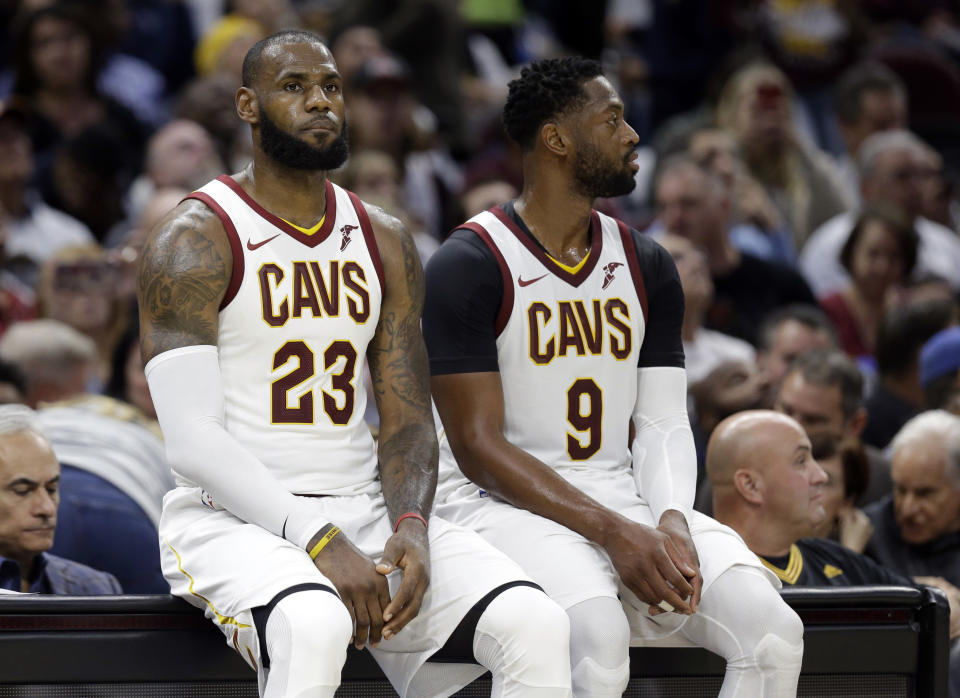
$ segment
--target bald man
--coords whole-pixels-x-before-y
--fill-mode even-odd
[[[738,532],[748,546],[784,584],[850,586],[864,584],[913,585],[909,580],[888,570],[828,539],[808,538],[825,517],[822,489],[828,478],[812,455],[810,441],[800,424],[784,414],[765,410],[739,412],[722,421],[715,429],[708,444],[706,456],[707,476],[713,486],[714,517]]]

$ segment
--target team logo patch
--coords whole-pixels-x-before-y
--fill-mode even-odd
[[[603,266],[604,278],[602,286],[602,290],[607,288],[614,279],[615,270],[624,264],[617,262],[611,262]]]
[[[341,227],[340,231],[342,235],[342,239],[340,249],[340,251],[344,251],[346,247],[347,247],[351,240],[350,235],[353,230],[358,229],[358,226],[348,224]]]
[[[216,510],[216,507],[214,503],[212,498],[206,490],[201,490],[200,498],[203,505],[211,509]]]

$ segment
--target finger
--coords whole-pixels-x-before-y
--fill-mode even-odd
[[[691,556],[690,552],[685,549],[686,545],[678,545],[672,538],[668,538],[668,542],[665,546],[668,555],[673,563],[685,577],[689,578],[698,573],[698,566],[695,556]]]
[[[655,594],[655,602],[666,601],[678,612],[687,614],[692,613],[688,600],[693,592],[693,588],[676,568],[671,565],[665,565],[665,569],[659,569],[660,577],[651,579],[650,581]]]
[[[383,620],[381,608],[379,602],[379,597],[370,596],[367,600],[367,609],[370,620],[369,635],[369,641],[370,645],[375,647],[379,645],[382,637]]]
[[[383,553],[380,560],[376,565],[376,571],[381,574],[385,575],[391,573],[397,566],[403,555],[403,547],[396,542],[395,536],[391,536],[385,544]]]
[[[356,616],[356,628],[354,640],[354,646],[358,649],[362,649],[366,643],[368,636],[370,621],[369,613],[365,601],[361,599],[355,604]]]
[[[394,596],[384,610],[384,620],[389,623],[410,601],[416,589],[418,580],[418,576],[416,570],[406,569],[401,576],[401,581]]]
[[[350,641],[351,643],[355,641],[356,635],[355,630],[357,626],[357,622],[356,615],[353,604],[351,600],[345,596],[341,596],[341,600],[347,609],[350,615],[352,623],[351,626],[354,630],[354,635],[352,636]]]
[[[692,612],[696,612],[700,601],[703,583],[702,575],[698,573],[691,581],[693,588],[693,593],[691,597],[690,604]]]
[[[384,628],[384,637],[392,636],[399,632],[411,621],[417,616],[422,605],[422,599],[427,587],[425,576],[417,586],[409,602],[398,612],[390,623]]]

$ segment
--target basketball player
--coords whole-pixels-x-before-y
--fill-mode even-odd
[[[696,473],[694,446],[688,422],[681,336],[684,297],[670,256],[654,242],[591,208],[594,198],[626,194],[634,187],[636,132],[623,121],[623,103],[595,62],[571,58],[536,62],[511,83],[504,115],[506,130],[522,149],[524,185],[519,198],[474,217],[451,235],[428,264],[424,331],[431,359],[433,395],[444,426],[437,514],[475,529],[518,562],[567,611],[571,622],[571,664],[574,695],[595,698],[621,695],[629,678],[628,645],[675,634],[728,660],[722,697],[795,696],[802,655],[802,623],[776,592],[778,584],[732,530],[692,510]]]
[[[178,486],[166,496],[160,525],[163,571],[174,593],[203,609],[257,673],[263,696],[333,696],[349,643],[369,647],[400,696],[446,696],[489,668],[496,696],[569,696],[568,623],[565,614],[510,561],[473,533],[430,516],[436,480],[437,444],[429,403],[426,355],[419,329],[424,283],[413,242],[399,222],[328,181],[324,175],[348,157],[341,80],[329,51],[313,33],[283,31],[256,44],[246,56],[235,109],[253,131],[254,161],[237,175],[219,177],[191,195],[160,223],[145,246],[138,281],[146,372]],[[360,380],[367,357],[382,421],[377,446],[364,423],[365,393]],[[464,663],[423,665],[430,658]]]

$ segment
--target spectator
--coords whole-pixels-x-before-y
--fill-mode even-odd
[[[24,404],[26,393],[26,380],[21,370],[13,364],[7,361],[0,359],[0,405],[15,404]]]
[[[919,238],[917,262],[913,272],[916,277],[937,276],[948,281],[955,291],[960,289],[960,239],[950,229],[920,216],[923,202],[920,181],[927,146],[909,131],[896,130],[876,133],[865,139],[858,152],[857,159],[864,205],[896,206],[911,220]],[[840,263],[840,254],[850,234],[857,216],[856,212],[847,212],[834,217],[817,229],[801,251],[800,268],[817,297],[822,297],[844,287],[850,278]]]
[[[918,363],[922,346],[937,332],[956,321],[956,304],[951,300],[933,299],[911,302],[889,310],[882,319],[877,333],[876,352],[877,379],[866,397],[865,404],[868,415],[867,424],[862,436],[864,443],[879,449],[885,449],[892,438],[906,422],[924,408],[924,388],[921,382],[923,372]]]
[[[41,317],[57,320],[73,327],[94,341],[98,357],[97,370],[93,377],[92,390],[97,393],[109,376],[111,359],[116,343],[128,324],[130,315],[129,300],[115,295],[122,278],[122,267],[116,259],[96,246],[83,247],[66,248],[46,262],[42,270],[38,289],[40,313]]]
[[[750,411],[731,416],[717,427],[708,445],[707,472],[712,485],[715,518],[738,532],[747,545],[783,583],[790,585],[845,586],[868,584],[912,585],[910,580],[831,540],[811,537],[827,516],[823,501],[823,488],[828,478],[812,455],[810,441],[799,424],[787,416],[768,411]]]
[[[886,309],[894,302],[899,286],[910,274],[916,262],[917,252],[917,236],[910,222],[904,219],[897,209],[868,207],[860,213],[840,253],[840,262],[850,276],[850,281],[844,288],[821,298],[820,303],[836,328],[840,347],[852,357],[873,357],[877,330]]]
[[[787,305],[771,312],[763,319],[758,334],[757,364],[770,391],[763,403],[767,407],[772,406],[781,382],[794,359],[808,351],[836,348],[836,335],[831,323],[819,308],[806,305]]]
[[[32,410],[20,405],[2,405],[0,409],[0,526],[0,587],[9,591],[77,595],[105,595],[122,593],[121,587],[112,575],[48,553],[54,541],[60,492],[60,465]]]
[[[0,210],[5,214],[4,269],[11,272],[26,286],[34,286],[39,266],[61,247],[91,243],[95,240],[87,227],[72,217],[46,204],[32,186],[31,182],[36,170],[33,155],[33,147],[28,134],[27,116],[14,102],[0,108]]]
[[[867,413],[863,406],[863,379],[857,366],[840,350],[814,350],[798,357],[791,366],[777,393],[774,409],[791,417],[801,424],[811,441],[847,438],[859,441],[867,420]],[[890,465],[879,451],[871,448],[867,453],[870,467],[869,486],[856,503],[861,504],[878,500],[891,491]]]
[[[460,201],[463,211],[462,219],[467,220],[481,212],[515,198],[519,193],[518,189],[507,180],[498,178],[486,178],[477,180],[468,185],[460,195]]]
[[[61,322],[47,319],[16,323],[0,339],[0,360],[14,365],[23,375],[25,381],[24,402],[33,409],[42,404],[58,400],[65,395],[75,395],[84,393],[91,377],[96,372],[97,360],[96,347],[93,340]]]
[[[60,4],[52,4],[30,12],[23,17],[16,34],[15,76],[12,94],[21,99],[28,115],[28,126],[41,175],[50,171],[55,148],[66,140],[77,136],[90,127],[101,124],[112,134],[116,142],[114,157],[125,164],[125,169],[134,171],[138,168],[147,129],[124,105],[100,93],[96,84],[99,59],[91,32],[76,9]]]
[[[799,138],[793,129],[790,105],[792,90],[785,75],[774,66],[766,63],[753,63],[737,71],[725,84],[717,108],[717,124],[735,137],[739,144],[750,173],[762,184],[792,230],[796,247],[800,249],[812,232],[825,221],[849,208],[853,202],[843,199],[839,174],[827,155]]]
[[[726,187],[733,203],[733,225],[730,232],[732,242],[738,249],[766,260],[795,266],[797,257],[792,234],[779,211],[758,181],[748,173],[735,141],[729,133],[715,127],[709,126],[695,129],[689,137],[687,152],[700,166],[714,174]]]
[[[689,239],[667,233],[660,238],[660,243],[670,254],[676,264],[684,294],[684,318],[681,332],[688,385],[692,385],[702,380],[715,368],[726,360],[738,360],[752,363],[755,359],[754,349],[748,342],[702,327],[704,317],[713,299],[713,284],[705,256]]]
[[[208,76],[197,78],[188,83],[180,93],[174,111],[174,118],[190,120],[201,125],[213,139],[218,153],[228,170],[236,171],[246,165],[249,158],[249,146],[245,144],[249,139],[243,127],[243,122],[237,117],[234,104],[234,95],[239,83],[238,79],[225,74],[213,74]]]
[[[163,495],[174,485],[156,423],[129,403],[85,392],[83,383],[73,378],[75,371],[69,358],[78,354],[79,347],[86,347],[87,366],[92,352],[89,339],[65,326],[40,321],[18,325],[0,341],[0,357],[12,359],[25,372],[28,385],[44,384],[46,399],[37,416],[62,467],[60,515],[61,531],[53,547],[54,553],[112,573],[128,593],[167,593],[170,588],[161,575],[157,528]]]
[[[892,442],[892,465],[893,493],[864,509],[874,525],[875,531],[865,552],[884,566],[911,577],[926,576],[943,578],[953,586],[960,585],[960,418],[941,410],[931,410],[914,417],[903,426]]]
[[[838,161],[847,197],[852,201],[860,202],[860,182],[856,164],[857,153],[864,140],[874,133],[888,130],[905,128],[907,124],[907,92],[902,80],[892,71],[881,63],[863,62],[852,66],[841,75],[835,87],[834,104],[836,118],[845,149]]]
[[[960,393],[960,327],[951,326],[935,334],[924,344],[920,353],[919,368],[919,379],[922,384],[925,404],[928,409],[947,409]]]
[[[657,177],[655,190],[659,221],[665,231],[689,239],[701,247],[706,255],[715,288],[715,299],[706,315],[705,326],[755,344],[757,328],[764,316],[776,307],[790,303],[815,303],[812,294],[800,275],[789,267],[768,262],[738,250],[730,240],[730,195],[716,178],[684,155],[667,159]],[[757,293],[758,288],[764,289],[764,293]]]
[[[842,439],[826,438],[812,440],[813,455],[827,476],[823,489],[823,504],[826,514],[824,521],[815,527],[814,536],[835,540],[845,547],[857,553],[862,553],[873,531],[873,527],[866,515],[856,504],[867,490],[870,474],[869,461],[862,445],[857,439],[847,437]]]

